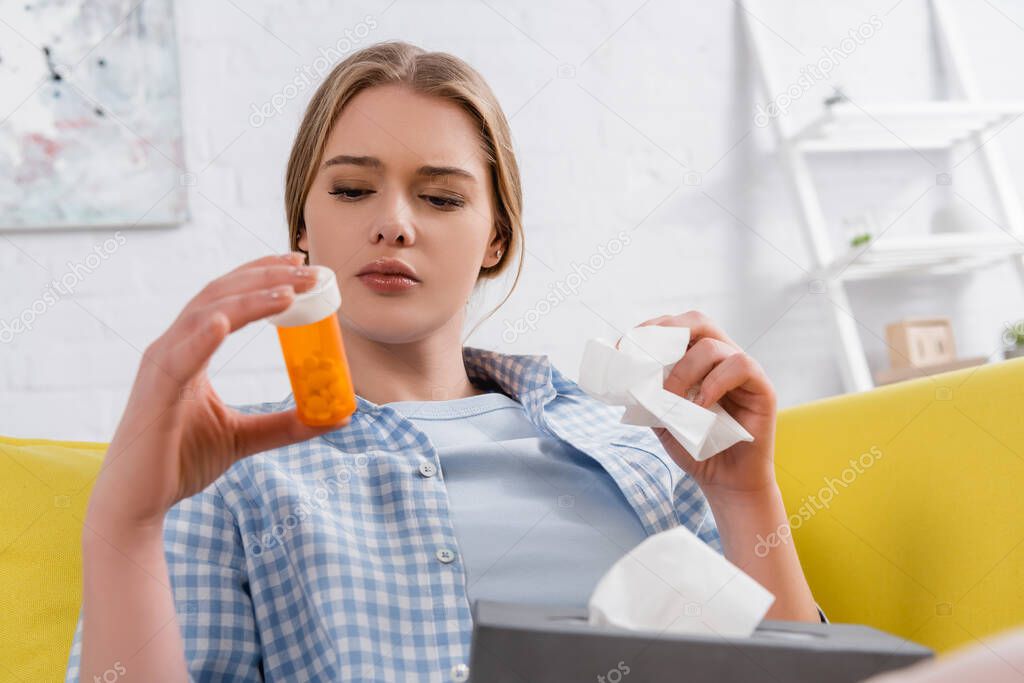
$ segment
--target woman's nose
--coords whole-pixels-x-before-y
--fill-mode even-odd
[[[404,226],[397,224],[387,224],[389,225],[379,226],[376,230],[373,239],[374,242],[383,241],[389,244],[401,244],[407,246],[413,242],[411,230],[407,230]]]
[[[403,205],[396,205],[386,216],[382,216],[373,226],[370,238],[373,243],[383,241],[388,244],[399,244],[407,246],[414,242],[415,234],[408,215],[408,208]]]

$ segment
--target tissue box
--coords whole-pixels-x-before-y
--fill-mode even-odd
[[[901,668],[934,655],[930,649],[863,625],[827,624],[765,620],[749,639],[682,636],[588,625],[586,607],[563,608],[476,600],[473,605],[474,624],[470,664],[470,680],[479,683],[518,683],[629,682],[745,683],[763,681],[853,683],[885,671]]]

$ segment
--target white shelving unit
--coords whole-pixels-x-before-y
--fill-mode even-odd
[[[1024,102],[993,102],[982,99],[971,72],[947,0],[930,0],[937,40],[952,92],[959,94],[958,100],[893,103],[856,103],[848,99],[824,106],[823,114],[796,131],[785,115],[771,119],[780,158],[793,187],[805,236],[815,264],[810,278],[817,279],[834,304],[832,311],[845,390],[862,391],[874,386],[856,321],[847,312],[852,310],[845,287],[849,282],[898,276],[940,275],[966,272],[1011,258],[1024,285],[1024,213],[996,141],[985,144],[986,138],[1024,114]],[[860,247],[834,248],[807,159],[814,154],[941,150],[968,143],[975,151],[1006,228],[973,232],[924,234],[915,236],[885,235]],[[769,70],[766,28],[755,19],[770,0],[743,0],[745,29],[761,87],[767,99],[779,92]]]
[[[935,234],[901,238],[887,236],[859,248],[851,247],[835,257],[831,263],[817,269],[813,277],[827,279],[837,278],[845,281],[851,281],[908,274],[923,274],[934,275],[962,273],[1004,260],[1009,256],[1024,254],[1024,242],[1009,234],[993,230],[988,232]]]
[[[826,152],[924,150],[946,149],[956,144],[970,141],[975,136],[988,134],[1010,123],[1024,111],[1024,103],[977,103],[962,101],[932,101],[900,104],[887,104],[840,102],[829,106],[824,113],[788,140],[805,152]]]

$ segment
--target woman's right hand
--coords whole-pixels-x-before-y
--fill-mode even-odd
[[[228,335],[249,323],[285,310],[296,294],[312,287],[316,275],[302,264],[302,255],[294,252],[283,256],[269,256],[245,264],[210,283],[188,303],[172,325],[145,350],[125,409],[90,497],[88,518],[107,529],[161,528],[166,511],[179,501],[200,492],[238,460],[248,455],[309,439],[349,423],[350,418],[326,427],[309,427],[300,422],[294,409],[270,414],[243,414],[226,406],[211,387],[206,370],[210,358]]]

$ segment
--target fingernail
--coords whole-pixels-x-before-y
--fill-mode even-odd
[[[269,297],[272,299],[277,299],[281,298],[287,294],[291,292],[291,287],[286,285],[287,286],[280,286],[269,290]]]
[[[694,400],[694,402],[698,405],[699,405],[703,406],[704,400],[704,396],[702,392],[698,392]]]
[[[317,274],[313,268],[306,266],[298,266],[292,271],[295,276],[305,279],[316,280]]]

